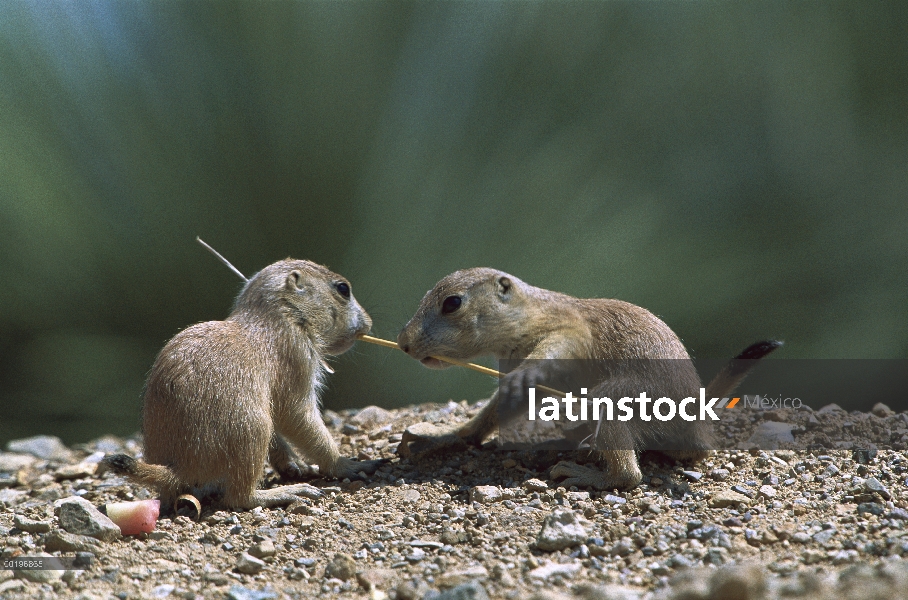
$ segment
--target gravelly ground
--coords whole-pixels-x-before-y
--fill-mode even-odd
[[[405,427],[418,422],[449,423],[465,421],[477,407],[454,403],[388,411],[373,409],[325,415],[346,455],[393,458],[369,483],[314,480],[327,497],[282,509],[239,512],[217,511],[207,503],[199,522],[182,515],[161,518],[155,532],[105,542],[60,531],[53,501],[79,494],[99,508],[109,502],[147,498],[152,494],[108,473],[94,471],[104,452],[140,452],[139,442],[108,437],[69,449],[33,440],[0,455],[0,542],[3,558],[49,553],[70,556],[81,550],[95,555],[88,571],[0,572],[0,598],[285,598],[634,598],[713,599],[784,598],[908,598],[908,546],[905,443],[907,416],[876,407],[874,413],[847,413],[830,407],[816,412],[742,411],[718,433],[727,445],[768,433],[788,432],[799,449],[760,450],[724,449],[699,465],[676,465],[655,457],[643,457],[644,483],[630,492],[566,489],[548,477],[550,468],[561,460],[585,463],[584,454],[495,450],[495,444],[417,463],[397,459],[395,451]],[[869,440],[890,442],[868,453]],[[834,439],[834,431],[848,432],[849,442]]]

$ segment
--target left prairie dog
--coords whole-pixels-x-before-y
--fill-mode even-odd
[[[106,458],[106,464],[136,482],[153,487],[167,502],[192,489],[222,488],[224,505],[236,508],[282,505],[299,499],[297,495],[316,497],[321,493],[315,488],[304,484],[257,491],[266,459],[284,477],[295,478],[302,474],[296,456],[284,438],[292,443],[326,475],[341,478],[374,472],[382,461],[358,461],[340,456],[338,447],[321,419],[318,396],[326,371],[324,356],[341,354],[353,346],[356,336],[370,331],[371,319],[353,297],[348,280],[310,261],[287,259],[267,266],[248,281],[227,320],[201,323],[183,330],[167,343],[155,361],[144,392],[143,421],[145,463],[122,454]]]

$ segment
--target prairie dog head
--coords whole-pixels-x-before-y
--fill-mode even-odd
[[[430,357],[441,356],[464,360],[487,354],[504,357],[520,344],[521,330],[527,317],[527,293],[535,289],[512,275],[489,268],[473,268],[455,272],[441,280],[423,298],[417,311],[398,336],[398,345],[408,354],[430,368],[442,369],[450,365]]]
[[[367,333],[371,328],[372,322],[370,317],[354,298],[349,280],[316,263],[304,260],[286,259],[267,266],[249,280],[237,300],[231,319],[248,319],[263,318],[280,321],[288,328],[301,330],[314,342],[321,352],[332,355],[342,354],[355,343],[357,335]]]

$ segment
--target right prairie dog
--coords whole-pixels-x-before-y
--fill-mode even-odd
[[[201,323],[185,329],[168,342],[158,356],[145,386],[143,411],[144,463],[122,454],[108,457],[105,464],[136,482],[152,487],[168,502],[187,491],[221,488],[225,506],[236,508],[282,505],[298,500],[298,495],[318,497],[318,488],[303,484],[256,490],[267,459],[282,476],[296,478],[302,473],[287,438],[326,475],[339,478],[352,477],[362,471],[372,474],[382,461],[356,461],[339,455],[338,447],[321,419],[318,395],[326,372],[325,356],[341,354],[353,345],[357,336],[369,332],[372,320],[353,297],[348,280],[324,267],[305,260],[286,259],[267,266],[247,282],[227,320]]]
[[[581,299],[534,287],[507,273],[487,268],[459,270],[438,282],[424,297],[417,311],[396,339],[401,349],[430,368],[444,368],[448,365],[434,358],[438,356],[464,360],[490,354],[499,359],[586,359],[601,360],[650,359],[654,364],[673,359],[664,379],[637,381],[635,372],[626,373],[621,381],[605,380],[588,395],[636,395],[645,390],[655,398],[663,396],[679,399],[695,395],[702,384],[683,344],[666,324],[646,309],[623,301],[611,299]],[[597,437],[590,443],[600,461],[608,462],[604,477],[582,467],[557,466],[552,476],[569,475],[569,482],[606,489],[632,487],[642,480],[636,452],[648,449],[662,450],[674,458],[696,460],[705,457],[712,447],[710,429],[704,422],[675,419],[668,421],[601,421]],[[504,378],[500,389],[476,417],[455,431],[437,437],[416,439],[415,453],[434,451],[459,439],[478,446],[498,425],[499,404],[520,402],[519,392],[529,382],[545,383],[526,361]],[[707,387],[708,396],[724,397],[738,385],[754,362],[732,362]],[[781,342],[762,342],[749,347],[738,359],[759,359],[778,347]],[[511,389],[516,395],[502,400],[500,391]]]

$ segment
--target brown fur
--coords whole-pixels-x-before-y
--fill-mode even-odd
[[[157,489],[167,501],[186,491],[215,487],[221,489],[225,506],[243,508],[284,504],[297,499],[294,494],[317,496],[319,492],[310,486],[287,486],[270,490],[256,490],[267,459],[282,476],[296,477],[302,473],[288,440],[326,475],[340,478],[355,476],[359,471],[374,472],[378,461],[360,462],[339,456],[338,447],[321,419],[318,397],[325,371],[324,356],[343,353],[353,345],[356,335],[368,332],[372,321],[350,293],[346,299],[338,285],[350,285],[344,278],[310,261],[286,259],[266,267],[247,282],[227,320],[201,323],[183,330],[165,345],[153,366],[144,392],[143,425],[146,462],[129,461],[127,457],[108,460],[109,465],[134,480]]]
[[[678,400],[697,395],[701,382],[683,344],[666,324],[644,308],[614,299],[581,299],[531,286],[507,273],[487,268],[473,268],[453,273],[440,281],[423,299],[417,311],[398,336],[399,347],[430,368],[444,368],[448,365],[430,357],[439,356],[465,360],[490,354],[500,359],[592,359],[596,360],[671,359],[671,367],[647,375],[631,372],[604,381],[588,396],[635,396],[645,389],[653,399],[665,396]],[[706,422],[681,420],[643,422],[636,419],[628,422],[603,420],[591,445],[599,460],[608,462],[603,488],[624,488],[636,485],[642,477],[635,451],[661,449],[674,458],[695,460],[705,457],[712,446],[710,430]],[[477,416],[454,433],[467,443],[480,444],[498,425],[499,391]],[[744,376],[739,373],[732,377],[727,368],[707,388],[707,395],[721,397],[731,392]],[[461,306],[445,315],[442,308],[446,299],[454,296],[461,298]],[[518,376],[523,363],[510,377]],[[653,364],[670,364],[656,360]]]

